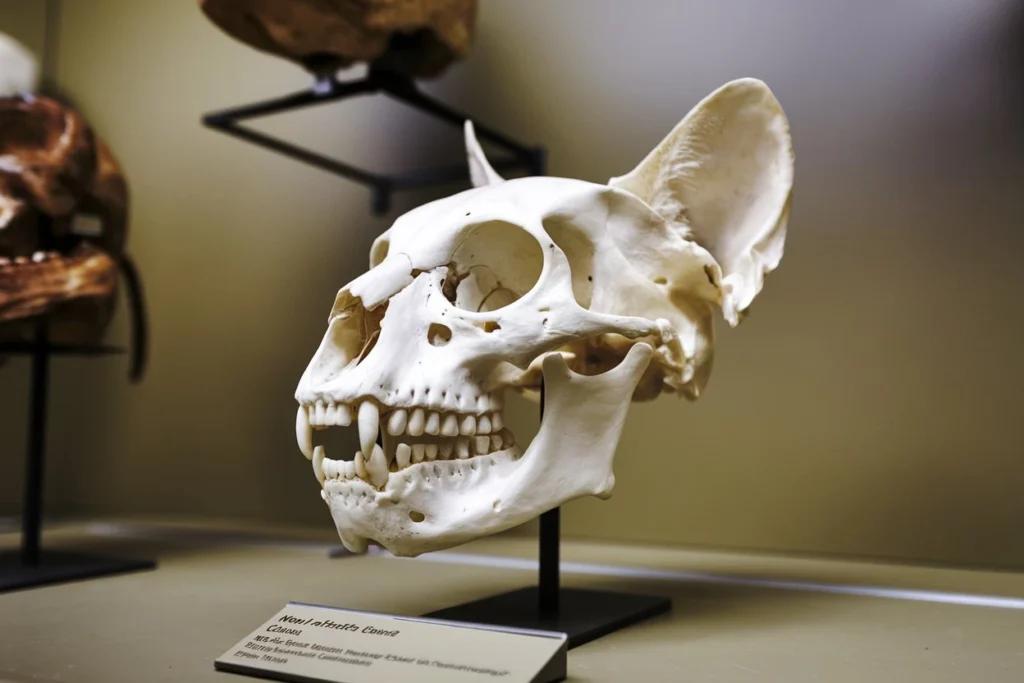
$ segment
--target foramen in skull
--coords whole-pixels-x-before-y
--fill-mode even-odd
[[[516,526],[580,496],[609,497],[614,486],[613,458],[630,402],[669,393],[697,399],[708,381],[713,356],[713,316],[716,310],[735,328],[782,257],[792,190],[794,161],[788,123],[776,98],[761,80],[743,79],[728,83],[703,99],[632,172],[603,184],[551,177],[501,179],[487,162],[467,122],[466,142],[474,188],[411,210],[375,241],[370,254],[371,269],[342,288],[330,313],[327,332],[298,384],[297,440],[312,467],[345,547],[363,553],[371,541],[402,557],[443,549]],[[502,423],[505,391],[536,392],[544,384],[544,413],[538,434],[526,448]],[[313,429],[356,426],[361,448],[352,461],[313,445]]]

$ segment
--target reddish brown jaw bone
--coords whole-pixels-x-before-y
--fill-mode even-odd
[[[81,244],[65,257],[52,252],[36,252],[32,258],[18,257],[13,260],[0,256],[0,322],[5,322],[45,314],[65,302],[87,297],[104,297],[110,295],[116,286],[117,278],[117,265],[110,256],[87,244]]]

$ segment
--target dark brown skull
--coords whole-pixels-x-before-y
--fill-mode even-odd
[[[414,77],[433,77],[440,74],[452,61],[465,58],[471,47],[476,11],[476,0],[199,0],[202,10],[220,28],[237,39],[253,47],[294,61],[318,75],[330,75],[340,69],[359,63],[367,63]]]
[[[33,96],[0,97],[0,339],[20,339],[29,337],[35,322],[43,316],[49,321],[51,340],[66,343],[93,343],[101,337],[112,315],[119,262],[122,256],[127,228],[127,185],[114,157],[79,113],[48,98]]]

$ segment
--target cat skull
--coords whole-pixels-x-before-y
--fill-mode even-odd
[[[489,165],[467,123],[466,144],[475,188],[419,207],[400,217],[372,246],[369,270],[340,290],[330,315],[327,332],[297,386],[297,438],[316,475],[345,547],[363,553],[371,540],[402,557],[443,549],[516,526],[580,496],[609,497],[614,484],[613,458],[630,402],[673,392],[696,400],[708,380],[713,352],[712,314],[717,307],[735,327],[782,256],[793,181],[793,157],[787,119],[766,84],[751,78],[730,82],[704,99],[633,171],[604,185],[547,176],[502,180]],[[525,450],[504,425],[502,409],[506,389],[534,392],[544,388],[544,411],[539,433]],[[352,460],[330,459],[313,441],[313,430],[354,424],[359,431],[360,448]]]

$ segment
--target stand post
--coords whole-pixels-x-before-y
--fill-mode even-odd
[[[540,614],[544,617],[552,617],[557,615],[560,610],[560,508],[555,508],[541,515],[540,520],[539,547],[539,583],[538,590]]]
[[[38,567],[40,561],[41,527],[44,480],[44,464],[47,416],[49,368],[48,339],[48,325],[41,321],[37,326],[32,361],[32,370],[24,500],[24,509],[22,523],[21,560],[24,566]]]

